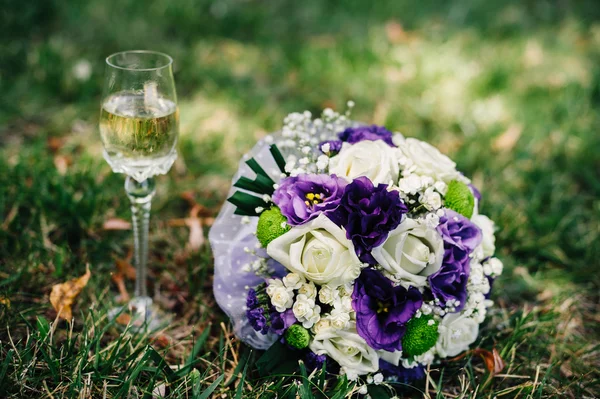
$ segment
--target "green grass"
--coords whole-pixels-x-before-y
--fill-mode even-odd
[[[485,349],[497,348],[507,365],[500,375],[490,379],[479,357],[466,358],[431,372],[428,381],[409,387],[397,387],[399,396],[441,398],[469,397],[591,398],[600,396],[600,276],[600,7],[592,1],[437,2],[289,1],[155,1],[114,0],[23,2],[9,0],[0,15],[0,213],[0,398],[149,397],[160,386],[170,397],[219,398],[345,397],[355,389],[344,380],[309,378],[300,367],[296,375],[261,376],[256,364],[261,354],[239,343],[211,294],[212,260],[207,244],[196,252],[186,250],[188,229],[170,221],[187,217],[191,208],[189,196],[204,207],[204,214],[214,216],[224,200],[240,156],[267,132],[278,130],[286,113],[307,109],[318,112],[324,105],[342,109],[348,98],[358,103],[353,117],[433,142],[449,155],[483,192],[483,211],[499,224],[497,247],[506,269],[493,288],[496,306],[485,323],[478,346]],[[181,115],[180,157],[168,175],[158,178],[150,236],[151,292],[160,291],[159,302],[176,316],[172,325],[154,336],[127,334],[107,320],[106,311],[116,303],[117,289],[111,279],[116,257],[125,258],[132,245],[131,231],[104,231],[103,222],[111,217],[129,219],[129,205],[123,189],[123,176],[113,174],[102,159],[97,125],[105,55],[129,48],[151,48],[173,54]],[[53,285],[83,274],[88,263],[93,275],[74,306],[74,325],[58,320],[48,298]],[[392,396],[388,388],[373,387],[372,397]],[[92,69],[88,78],[73,71],[87,64]]]

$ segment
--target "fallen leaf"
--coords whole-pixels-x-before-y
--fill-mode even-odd
[[[60,317],[70,322],[72,318],[72,306],[76,298],[87,284],[91,275],[88,264],[86,267],[86,273],[82,276],[63,283],[54,285],[50,294],[50,301],[53,307],[58,313]]]
[[[165,383],[161,383],[154,388],[152,394],[152,399],[161,399],[166,398],[167,394],[166,384]]]
[[[509,126],[507,130],[498,137],[497,137],[492,146],[494,150],[499,151],[509,151],[513,149],[518,141],[521,135],[523,129],[521,125],[515,125],[517,124]]]
[[[205,241],[202,226],[201,219],[197,217],[201,207],[200,205],[195,205],[190,212],[190,217],[186,219],[186,224],[190,229],[188,242],[187,247],[189,250],[196,251],[201,248]]]
[[[58,152],[63,146],[65,142],[64,138],[56,137],[49,137],[47,140],[47,146],[50,151],[54,153]]]
[[[115,257],[115,264],[117,271],[111,275],[111,280],[116,284],[120,294],[120,302],[128,302],[130,298],[126,288],[125,281],[125,277],[131,280],[135,280],[136,276],[136,272],[135,268],[131,265],[130,261],[133,256],[133,252],[134,251],[130,250],[125,258],[119,258]]]
[[[387,37],[390,42],[395,44],[400,43],[406,41],[407,37],[406,31],[403,28],[401,24],[396,21],[390,21],[386,23],[385,28]]]
[[[115,319],[117,323],[124,325],[128,325],[130,323],[131,319],[131,315],[127,313],[122,313]]]
[[[117,218],[111,218],[106,220],[103,224],[103,229],[106,230],[130,230],[131,228],[131,223],[123,219]]]
[[[62,155],[55,155],[54,158],[54,164],[57,170],[60,175],[64,175],[68,172],[68,168],[72,163],[72,159],[70,156]]]
[[[130,280],[135,280],[136,276],[136,270],[131,264],[128,259],[125,259],[115,258],[115,261],[118,272],[118,274],[122,274],[122,275]]]
[[[0,304],[4,305],[5,307],[10,309],[11,305],[11,302],[9,298],[5,297],[0,297]]]
[[[572,370],[571,369],[571,364],[570,360],[565,360],[560,366],[560,371],[565,377],[569,378],[573,376],[574,374]]]
[[[116,284],[120,294],[120,302],[128,302],[130,298],[125,285],[125,282],[123,274],[119,273],[115,273],[111,276],[111,280]]]
[[[486,368],[491,375],[495,375],[501,372],[505,366],[505,364],[503,360],[500,356],[496,348],[491,351],[479,348],[472,351],[474,355],[479,355],[484,361]]]
[[[171,342],[170,338],[164,334],[160,334],[153,338],[152,343],[163,349],[169,346]]]

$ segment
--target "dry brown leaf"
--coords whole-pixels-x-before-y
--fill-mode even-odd
[[[47,146],[50,151],[54,153],[58,152],[63,146],[65,142],[65,138],[55,137],[49,137],[47,140]]]
[[[501,372],[505,366],[504,362],[496,348],[494,348],[491,352],[484,349],[478,348],[473,350],[473,354],[478,355],[483,359],[485,364],[486,368],[491,375],[495,375]]]
[[[88,264],[86,267],[86,273],[82,276],[63,283],[54,285],[50,294],[50,301],[53,307],[58,313],[60,317],[70,322],[72,318],[72,306],[76,298],[87,284],[91,275]]]
[[[393,20],[386,23],[385,28],[387,37],[390,42],[395,44],[405,42],[407,38],[407,35],[401,24]]]
[[[127,313],[122,313],[116,318],[116,322],[123,325],[128,325],[131,320],[131,315]]]
[[[136,276],[136,271],[129,261],[129,259],[125,259],[115,258],[115,263],[118,271],[117,274],[120,274],[130,280],[135,280]]]
[[[509,126],[507,130],[498,137],[497,137],[492,146],[494,150],[499,151],[509,151],[513,149],[517,143],[521,135],[523,129],[521,125],[515,125],[517,124]]]
[[[9,298],[5,297],[0,297],[0,304],[10,309],[11,305],[11,302]]]
[[[189,233],[189,237],[187,247],[189,250],[196,251],[201,248],[204,243],[205,239],[204,238],[201,220],[198,215],[201,209],[201,205],[195,204],[190,213],[190,217],[186,219],[186,224],[190,229]]]
[[[116,284],[120,294],[120,301],[121,303],[128,302],[130,298],[125,285],[125,282],[123,274],[119,273],[115,273],[111,276],[111,280]]]
[[[108,218],[103,224],[103,229],[106,230],[127,230],[131,229],[131,223],[123,219],[117,218]]]
[[[70,156],[62,155],[55,155],[54,158],[54,164],[57,170],[60,175],[64,175],[68,172],[68,168],[72,163],[72,159]]]
[[[167,335],[163,334],[159,334],[153,338],[152,343],[160,348],[164,349],[165,348],[169,346],[171,342],[171,340]]]

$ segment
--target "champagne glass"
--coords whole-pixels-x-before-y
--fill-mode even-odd
[[[112,319],[125,310],[130,312],[134,328],[158,328],[162,323],[160,311],[154,306],[147,292],[148,231],[151,201],[155,193],[155,184],[153,176],[167,173],[177,156],[176,147],[179,122],[176,93],[172,69],[172,58],[165,54],[152,51],[124,51],[109,56],[106,60],[106,70],[100,120],[100,132],[104,150],[103,155],[115,173],[126,173],[125,190],[131,203],[135,251],[136,280],[134,296],[125,309],[121,308],[114,309],[108,314]]]

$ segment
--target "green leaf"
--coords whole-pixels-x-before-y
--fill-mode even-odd
[[[36,321],[38,331],[40,334],[40,340],[42,341],[48,336],[50,329],[50,325],[47,319],[42,316],[37,316],[37,323]]]
[[[201,382],[202,381],[198,381],[196,386],[195,387],[194,385],[194,393],[193,398],[196,399],[206,399],[210,397],[210,396],[215,390],[218,386],[223,380],[225,376],[226,375],[222,374],[204,391],[203,391],[201,395],[197,396],[196,395],[196,387],[197,386],[200,386]]]
[[[285,170],[285,165],[286,163],[283,156],[278,148],[275,144],[272,144],[269,148],[270,151],[278,167],[282,173],[284,173],[288,174]]]
[[[275,183],[258,163],[254,158],[250,158],[250,159],[246,161],[246,163],[257,175],[258,176],[262,176],[266,178],[272,182],[271,185]]]
[[[10,348],[6,354],[6,358],[4,359],[0,368],[0,384],[2,383],[7,370],[10,363],[14,354],[14,349]]]
[[[261,356],[256,363],[256,366],[261,376],[268,376],[274,374],[293,374],[298,369],[298,352],[290,350],[286,345],[279,342],[276,342]]]
[[[367,387],[369,395],[373,398],[376,398],[387,399],[391,398],[391,394],[390,391],[383,386],[381,385],[374,385],[372,384]]]
[[[233,204],[237,207],[236,214],[244,214],[250,216],[259,216],[255,209],[258,207],[262,207],[265,208],[266,204],[263,199],[244,192],[236,191],[232,196],[228,198],[228,201]],[[245,213],[238,213],[237,210],[240,210]]]

